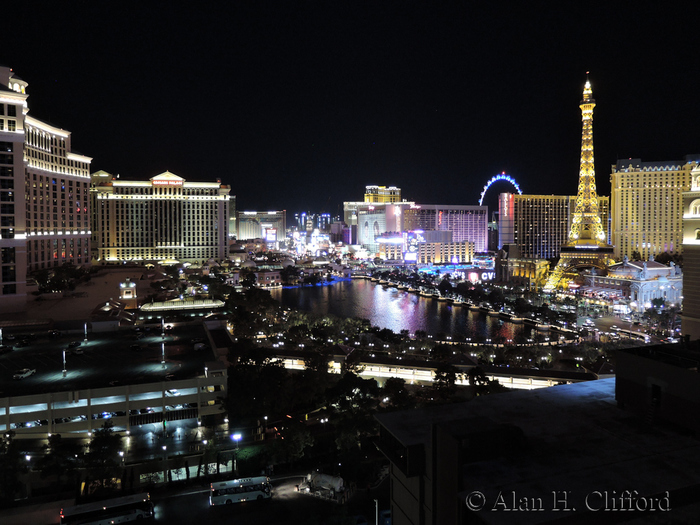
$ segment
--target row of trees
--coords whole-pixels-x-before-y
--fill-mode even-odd
[[[88,445],[82,445],[72,438],[65,439],[59,434],[51,434],[48,439],[48,443],[43,446],[43,455],[31,462],[23,453],[13,431],[5,432],[0,443],[0,503],[6,505],[12,502],[20,491],[19,478],[31,468],[40,472],[42,478],[52,479],[56,491],[77,487],[80,478],[87,480],[86,484],[90,486],[90,491],[98,493],[113,489],[120,474],[120,464],[121,436],[114,432],[110,422],[106,422],[103,427],[94,431]]]

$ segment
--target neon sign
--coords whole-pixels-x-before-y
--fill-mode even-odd
[[[183,181],[173,180],[152,180],[152,185],[155,186],[181,186],[183,185]]]

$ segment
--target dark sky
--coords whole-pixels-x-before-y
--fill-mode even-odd
[[[30,114],[73,132],[73,149],[93,158],[92,171],[103,169],[129,179],[146,179],[167,169],[189,180],[223,179],[237,196],[239,209],[338,212],[343,200],[361,200],[366,184],[399,185],[405,198],[428,204],[477,204],[483,185],[502,170],[516,179],[525,193],[576,194],[581,130],[579,103],[588,69],[597,105],[593,118],[598,193],[608,196],[610,167],[618,158],[637,157],[647,161],[680,160],[687,154],[700,153],[700,73],[696,24],[700,14],[698,3],[630,2],[463,2],[437,7],[437,2],[273,2],[26,2],[3,8],[0,61],[29,83]],[[489,203],[510,186],[500,182],[489,191]]]

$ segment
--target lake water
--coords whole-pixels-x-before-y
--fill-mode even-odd
[[[295,287],[276,289],[271,290],[272,297],[288,307],[311,312],[321,315],[330,314],[340,317],[356,317],[368,319],[373,326],[389,329],[397,333],[404,329],[413,334],[417,330],[422,330],[430,334],[444,333],[448,335],[461,335],[468,338],[491,338],[502,337],[506,339],[513,339],[519,335],[531,337],[533,329],[528,325],[506,323],[496,317],[489,317],[483,312],[470,310],[465,306],[453,305],[392,287],[385,287],[364,279],[348,279],[321,286]]]

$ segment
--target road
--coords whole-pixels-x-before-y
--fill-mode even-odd
[[[363,491],[357,493],[346,507],[296,492],[294,488],[300,481],[302,477],[272,478],[273,496],[270,500],[259,502],[255,501],[210,508],[208,501],[208,490],[191,487],[164,495],[152,495],[155,506],[155,522],[171,525],[191,525],[197,523],[251,525],[323,524],[333,516],[351,516],[362,515],[367,517],[369,524],[373,524],[374,510],[373,498],[378,497],[377,493],[368,494]],[[63,501],[4,511],[0,511],[0,524],[5,525],[54,525],[59,523],[59,511],[62,506],[69,506],[71,502]],[[384,501],[388,500],[388,481],[383,483],[380,500]]]

